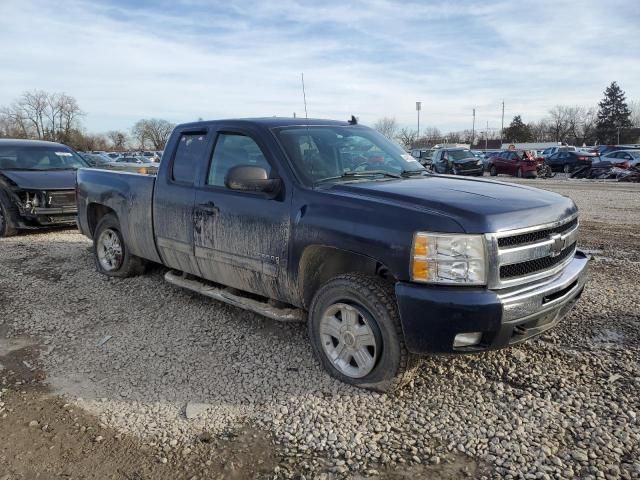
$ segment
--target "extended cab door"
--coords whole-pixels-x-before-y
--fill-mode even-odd
[[[287,259],[290,230],[289,203],[284,186],[276,197],[264,193],[233,190],[225,187],[225,177],[232,167],[249,165],[263,167],[270,178],[279,178],[277,165],[269,148],[258,136],[241,128],[221,128],[217,132],[209,165],[199,181],[195,199],[194,241],[196,262],[203,277],[211,281],[279,300],[287,301]]]
[[[200,275],[193,248],[193,224],[196,174],[201,164],[205,163],[212,138],[205,129],[197,131],[184,131],[179,133],[177,139],[172,144],[169,158],[164,159],[170,163],[165,168],[163,175],[158,175],[154,194],[153,219],[156,242],[163,263],[169,267],[196,275]]]

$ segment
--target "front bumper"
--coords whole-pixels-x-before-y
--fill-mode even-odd
[[[493,350],[525,341],[554,327],[570,310],[582,293],[587,279],[589,257],[577,250],[573,259],[561,273],[542,282],[495,291],[472,287],[452,287],[428,286],[402,282],[396,283],[396,294],[406,346],[412,353],[460,353]],[[456,334],[482,332],[481,338],[478,344],[462,347],[453,347]]]
[[[33,208],[28,211],[21,212],[20,218],[17,219],[18,227],[27,229],[50,226],[75,225],[77,216],[77,206],[66,206],[64,207],[37,207]]]

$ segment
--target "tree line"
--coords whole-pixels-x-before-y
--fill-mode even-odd
[[[95,134],[86,132],[82,122],[85,113],[80,107],[76,99],[64,93],[50,92],[36,90],[25,92],[9,105],[0,107],[0,138],[36,139],[63,143],[79,151],[103,150],[124,151],[132,149],[150,150],[163,150],[171,132],[175,125],[167,120],[154,118],[138,120],[129,131],[117,130]]]
[[[445,133],[433,127],[428,127],[422,130],[419,136],[417,131],[409,128],[400,128],[395,119],[390,117],[383,118],[374,123],[374,128],[387,137],[398,141],[406,148],[420,148],[442,143],[482,144],[485,139],[492,140],[502,139],[504,143],[547,142],[560,142],[573,145],[583,145],[629,143],[640,143],[640,101],[627,103],[625,94],[615,81],[605,89],[603,100],[599,102],[598,108],[573,105],[558,105],[550,109],[547,116],[537,121],[524,122],[521,115],[515,115],[509,125],[500,134],[500,129],[488,130],[480,128],[474,132],[470,129]]]

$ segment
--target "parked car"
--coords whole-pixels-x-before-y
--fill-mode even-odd
[[[615,165],[624,168],[634,167],[640,165],[640,149],[633,150],[619,150],[610,152],[600,157],[602,160],[606,160],[610,161]]]
[[[529,152],[524,150],[508,150],[499,153],[489,158],[487,164],[487,169],[492,177],[501,174],[506,174],[518,177],[534,178],[537,177],[537,169],[538,162],[535,156]]]
[[[84,160],[92,167],[106,167],[112,165],[114,161],[110,157],[105,154],[84,153],[80,153]]]
[[[429,167],[432,165],[432,158],[434,149],[430,148],[424,149],[414,149],[410,151],[411,155],[419,161],[422,166]]]
[[[484,171],[484,165],[482,160],[476,158],[468,148],[442,148],[434,151],[432,159],[432,169],[437,173],[459,175],[469,175],[482,176]]]
[[[591,154],[573,151],[559,151],[546,158],[545,163],[554,171],[562,171],[566,173],[571,173],[574,169],[590,165],[596,154]]]
[[[0,139],[0,238],[16,234],[21,229],[32,229],[44,227],[75,224],[77,211],[75,195],[76,177],[76,169],[89,166],[84,159],[67,146],[58,143],[28,140]]]
[[[577,147],[573,146],[554,146],[544,149],[542,153],[542,156],[545,160],[551,156],[558,152],[575,152]]]
[[[577,250],[578,212],[572,199],[534,188],[431,174],[397,145],[370,128],[348,122],[267,118],[189,123],[174,128],[156,177],[84,168],[78,172],[79,229],[93,241],[97,271],[114,278],[143,273],[146,261],[167,265],[166,281],[274,319],[306,321],[312,347],[324,369],[343,382],[380,391],[395,389],[410,380],[419,354],[481,352],[523,342],[555,326],[581,295],[586,279],[588,257]],[[376,157],[375,165],[364,160],[355,170],[351,168],[355,149]]]
[[[636,150],[640,149],[637,145],[599,145],[593,148],[593,153],[603,156],[609,153],[622,150]]]

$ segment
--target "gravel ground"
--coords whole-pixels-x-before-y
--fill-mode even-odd
[[[95,273],[89,241],[73,231],[53,231],[0,240],[0,336],[37,341],[40,355],[33,360],[54,392],[93,415],[100,426],[140,440],[161,466],[185,466],[184,475],[206,478],[278,477],[287,478],[458,478],[464,475],[476,478],[640,478],[640,426],[638,418],[640,385],[640,247],[640,185],[576,182],[557,179],[525,182],[571,196],[582,209],[583,227],[579,244],[594,251],[591,280],[578,306],[555,330],[539,339],[515,348],[475,356],[426,358],[412,386],[390,396],[351,388],[328,377],[313,359],[303,324],[281,324],[164,284],[160,268],[136,279],[114,280]],[[255,440],[242,443],[248,452],[216,472],[212,460],[224,452],[218,441],[239,437]],[[273,449],[262,470],[242,471],[256,459],[257,451]]]

